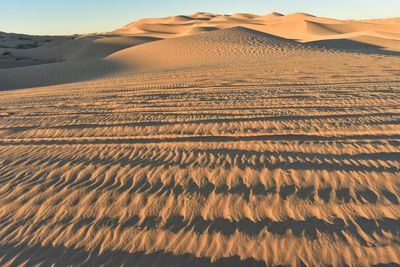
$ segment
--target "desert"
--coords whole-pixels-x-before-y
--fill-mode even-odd
[[[304,13],[255,15],[246,13],[228,15],[200,12],[188,15],[141,19],[109,32],[67,36],[42,36],[0,32],[0,266],[356,266],[400,265],[400,19],[347,20],[319,17]]]

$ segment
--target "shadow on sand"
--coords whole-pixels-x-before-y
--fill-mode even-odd
[[[38,265],[45,266],[68,266],[72,265],[93,266],[171,266],[178,267],[197,266],[201,267],[208,266],[224,266],[228,267],[235,266],[266,266],[264,262],[251,259],[242,260],[237,256],[223,258],[213,262],[208,258],[203,257],[199,258],[194,255],[190,254],[175,255],[171,253],[159,252],[148,254],[143,252],[131,253],[120,251],[110,251],[101,253],[97,250],[89,252],[81,248],[77,249],[71,248],[35,245],[31,246],[25,244],[21,245],[6,245],[0,246],[0,265],[12,262],[12,266],[24,265],[27,266],[34,266]]]
[[[383,50],[384,47],[379,46],[349,39],[335,39],[331,40],[325,40],[309,42],[306,44],[309,45],[319,47],[332,48],[352,52],[356,52],[370,54],[393,55],[400,55],[400,51],[395,51]]]

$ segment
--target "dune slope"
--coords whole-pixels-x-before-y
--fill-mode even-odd
[[[168,39],[126,49],[116,52],[106,58],[111,62],[117,62],[122,65],[128,65],[131,63],[145,67],[174,68],[180,67],[184,68],[197,67],[207,65],[219,65],[236,64],[240,63],[247,64],[254,62],[260,63],[264,61],[269,61],[277,56],[288,56],[305,52],[310,49],[305,46],[287,39],[242,27],[235,27],[233,28],[218,30],[187,36]],[[314,51],[318,49],[311,49]]]

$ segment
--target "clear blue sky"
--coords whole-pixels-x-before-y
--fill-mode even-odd
[[[34,34],[66,34],[100,32],[109,31],[141,18],[148,17],[159,17],[183,14],[189,14],[201,11],[230,14],[238,12],[247,12],[261,15],[275,11],[282,13],[305,12],[320,16],[346,19],[400,17],[400,0],[264,0],[142,0],[0,0],[1,5],[0,26],[0,31]]]

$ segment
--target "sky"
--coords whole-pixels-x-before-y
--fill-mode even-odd
[[[400,17],[400,0],[186,0],[60,0],[0,0],[1,7],[0,26],[0,31],[31,34],[50,35],[63,35],[111,31],[138,19],[149,17],[162,17],[176,15],[190,14],[200,11],[223,14],[230,14],[241,12],[263,15],[274,11],[285,14],[300,12],[310,13],[317,16],[328,17],[340,19],[356,19]]]

